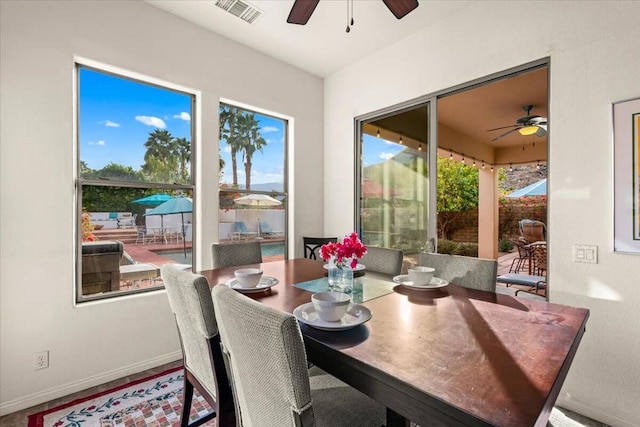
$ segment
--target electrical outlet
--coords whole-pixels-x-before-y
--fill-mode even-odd
[[[44,369],[49,367],[49,351],[42,351],[44,352],[35,353],[34,356],[34,368],[35,370],[39,370]]]

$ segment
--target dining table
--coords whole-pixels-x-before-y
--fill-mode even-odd
[[[354,284],[353,300],[371,312],[371,319],[348,330],[321,330],[299,321],[309,361],[387,407],[387,426],[408,426],[410,420],[420,425],[545,426],[581,341],[589,314],[587,309],[573,307],[461,287],[453,283],[434,289],[424,290],[394,282],[394,278],[366,271]],[[310,302],[313,288],[305,288],[305,283],[320,284],[327,273],[322,262],[302,258],[242,266],[263,269],[263,277],[274,278],[276,284],[262,291],[245,295],[268,306],[289,313]],[[237,266],[198,272],[206,277],[211,287],[231,283]]]

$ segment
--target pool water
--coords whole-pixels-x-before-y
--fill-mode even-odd
[[[165,257],[173,260],[181,264],[192,264],[192,252],[190,248],[186,252],[186,258],[184,255],[184,250],[155,251],[156,253]],[[284,242],[275,242],[273,243],[261,243],[261,252],[263,257],[270,256],[284,255]]]

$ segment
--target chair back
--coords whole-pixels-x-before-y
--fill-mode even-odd
[[[332,242],[336,243],[338,239],[335,237],[303,237],[304,253],[304,257],[308,259],[317,260],[321,259],[318,252],[321,246],[327,243]]]
[[[290,314],[279,311],[251,299],[225,286],[215,286],[212,293],[219,326],[222,345],[229,365],[237,402],[241,416],[241,426],[315,426],[306,356],[301,333],[296,319]]]
[[[256,241],[251,242],[233,243],[212,243],[211,248],[212,260],[213,268],[219,268],[250,264],[258,264],[262,263],[262,258],[260,242]]]
[[[521,235],[525,240],[529,243],[546,240],[546,228],[544,223],[536,220],[523,219],[519,221],[519,227]]]
[[[392,276],[395,276],[401,274],[403,263],[403,253],[401,250],[378,247],[367,247],[367,252],[360,260],[366,267],[366,271],[375,272]]]
[[[167,293],[171,309],[174,314],[180,338],[185,368],[191,372],[214,399],[218,398],[217,382],[214,363],[223,363],[222,360],[214,362],[214,357],[210,356],[215,348],[210,348],[211,340],[218,337],[218,327],[215,316],[213,303],[209,287],[206,278],[183,270],[171,264],[166,264],[161,267],[161,274]]]
[[[547,269],[547,244],[531,244],[530,248],[533,261],[533,266],[536,271],[538,275],[544,275]]]
[[[236,231],[240,232],[241,233],[247,233],[248,231],[246,224],[242,221],[236,221],[234,223]]]
[[[443,279],[460,286],[473,289],[478,289],[492,292],[496,292],[497,265],[497,261],[493,260],[461,256],[443,254],[425,253],[421,253],[419,260],[418,265],[431,267],[435,269],[434,276]]]
[[[258,223],[259,233],[261,234],[265,233],[266,234],[271,233],[271,230],[269,224],[265,222],[262,222],[258,221]]]

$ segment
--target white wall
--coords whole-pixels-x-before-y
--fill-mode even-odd
[[[345,175],[330,172],[353,170],[353,117],[545,57],[551,57],[550,106],[549,254],[550,298],[552,302],[589,308],[591,312],[584,337],[560,396],[559,403],[589,416],[617,426],[640,424],[640,269],[640,256],[613,254],[611,102],[640,96],[640,2],[534,2],[478,2],[447,19],[330,76],[325,82],[325,235],[344,234],[353,228],[352,210],[354,189],[341,181]],[[599,245],[598,265],[572,263],[572,245],[577,243]]]
[[[142,2],[50,1],[4,1],[0,2],[1,76],[1,169],[0,396],[0,413],[10,412],[179,358],[180,354],[175,325],[163,291],[74,307],[74,179],[73,62],[76,55],[200,91],[201,118],[196,220],[199,227],[197,247],[204,248],[217,239],[218,225],[217,169],[218,101],[222,97],[293,117],[295,150],[288,158],[296,164],[291,183],[296,192],[290,196],[293,219],[314,230],[322,229],[322,212],[294,194],[322,194],[322,174],[323,108],[322,80],[193,25]],[[33,353],[50,350],[50,369],[33,371]],[[209,267],[209,250],[199,250],[198,268]],[[290,228],[297,243],[305,228]]]

